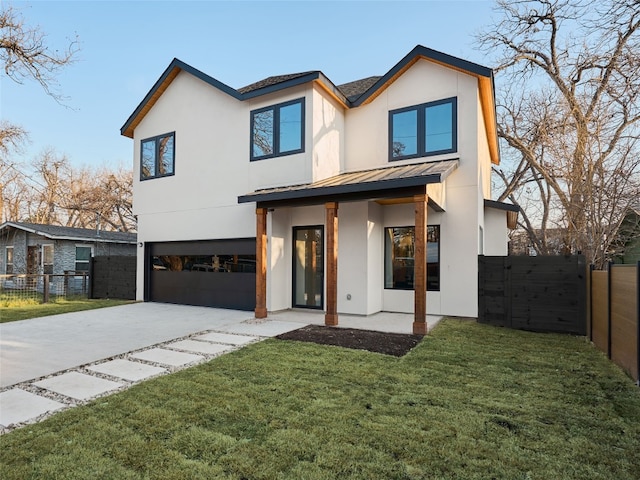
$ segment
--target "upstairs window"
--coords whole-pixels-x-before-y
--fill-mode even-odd
[[[305,102],[303,98],[251,111],[251,161],[304,152],[304,118]]]
[[[389,112],[389,159],[393,161],[454,152],[457,151],[457,100],[456,97],[395,110]]]
[[[140,179],[143,180],[173,175],[174,174],[175,154],[175,133],[170,133],[142,140],[141,145],[141,154]]]

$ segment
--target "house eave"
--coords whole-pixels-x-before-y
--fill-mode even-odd
[[[80,236],[58,235],[22,225],[12,222],[4,222],[0,227],[0,231],[4,230],[6,227],[10,227],[40,236],[52,240],[60,240],[95,243],[96,242],[118,244],[127,244],[134,245],[137,243],[137,239],[129,240],[105,239],[98,236],[88,237]]]

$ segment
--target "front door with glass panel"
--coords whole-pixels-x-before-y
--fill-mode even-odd
[[[314,226],[310,227],[293,227],[293,307],[323,309],[324,264],[323,226]]]

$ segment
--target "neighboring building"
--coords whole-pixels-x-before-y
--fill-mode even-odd
[[[415,312],[414,332],[423,330],[425,298],[427,313],[473,317],[477,315],[478,254],[507,255],[507,212],[517,212],[517,206],[491,201],[491,163],[499,163],[493,75],[490,69],[418,45],[386,74],[336,86],[320,70],[272,77],[236,90],[175,58],[121,129],[122,134],[134,140],[134,209],[139,222],[138,293],[139,300],[253,309],[260,318],[268,312],[298,307],[326,310],[326,324],[336,324],[338,313],[369,315],[380,311]]]
[[[136,255],[136,233],[112,232],[19,222],[6,222],[0,225],[0,274],[63,274],[67,271],[88,271],[91,257],[109,255]]]
[[[615,250],[613,257],[614,263],[631,264],[637,264],[640,260],[640,207],[629,207],[616,233],[616,238],[612,246]]]

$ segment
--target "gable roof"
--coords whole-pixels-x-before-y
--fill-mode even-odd
[[[312,71],[274,76],[256,82],[239,89],[235,89],[175,58],[120,129],[122,135],[132,138],[135,128],[181,71],[187,72],[223,92],[240,101],[246,100],[310,82],[316,83],[346,108],[355,108],[371,102],[419,60],[426,60],[451,69],[476,77],[478,82],[482,112],[485,124],[491,159],[494,164],[499,164],[499,155],[495,106],[495,92],[493,72],[490,68],[418,45],[384,75],[379,77],[371,77],[347,83],[337,88],[321,71]]]
[[[97,231],[93,229],[86,229],[51,225],[37,224],[25,222],[12,222],[8,221],[0,225],[0,232],[11,227],[20,230],[35,234],[54,240],[88,241],[106,243],[112,243],[135,244],[137,240],[137,234],[127,232]]]

